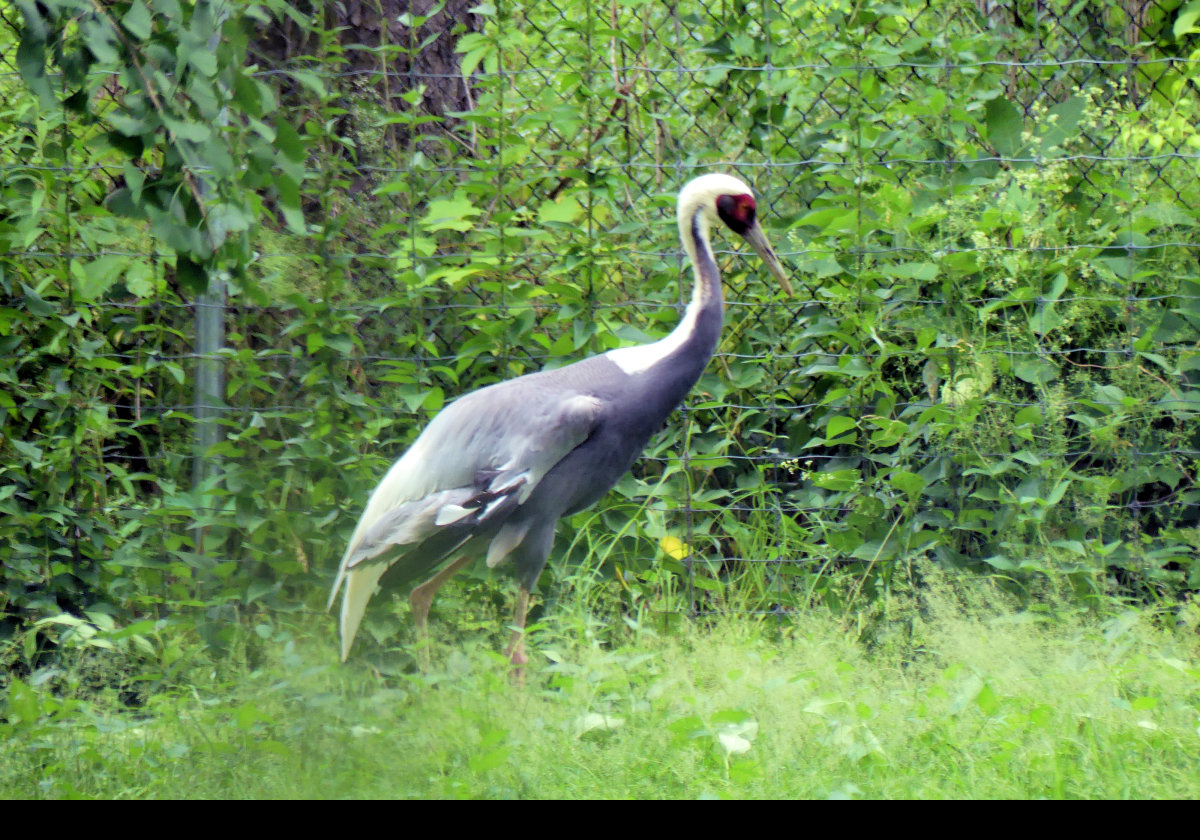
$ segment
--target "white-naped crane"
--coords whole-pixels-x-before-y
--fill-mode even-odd
[[[694,294],[679,325],[666,337],[650,344],[617,349],[559,368],[526,375],[466,394],[442,409],[372,493],[343,558],[328,604],[344,585],[340,622],[342,661],[348,656],[367,605],[385,571],[390,585],[407,585],[438,571],[411,591],[410,604],[419,636],[427,638],[427,616],[433,597],[450,576],[481,555],[489,567],[511,561],[519,583],[508,655],[519,676],[526,661],[524,630],[530,592],[549,557],[557,520],[593,505],[628,471],[651,437],[697,381],[717,346],[723,315],[721,280],[708,229],[717,221],[747,241],[788,294],[792,293],[786,274],[757,221],[755,200],[749,186],[729,174],[706,174],[691,181],[679,192],[677,210],[680,239],[694,269]]]

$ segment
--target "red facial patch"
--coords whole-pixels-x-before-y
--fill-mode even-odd
[[[753,197],[747,194],[725,195],[718,196],[716,203],[718,215],[727,226],[736,233],[743,235],[754,225],[756,211],[756,205]]]

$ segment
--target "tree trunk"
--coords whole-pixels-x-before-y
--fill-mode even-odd
[[[424,19],[439,4],[437,0],[344,0],[334,4],[295,3],[295,7],[305,14],[324,15],[324,26],[336,30],[343,52],[341,87],[374,96],[389,110],[438,117],[412,133],[423,134],[451,133],[460,121],[446,114],[473,108],[470,80],[462,78],[456,45],[461,35],[482,30],[484,18],[468,12],[479,0],[444,0],[444,7],[415,29],[400,21],[406,15]],[[258,40],[258,50],[266,62],[284,66],[295,57],[313,53],[317,48],[315,37],[285,17],[263,31]],[[411,136],[405,125],[393,125],[389,137],[393,143],[405,144]],[[425,88],[421,100],[412,106],[402,96],[419,87]],[[436,143],[422,144],[422,150],[437,156]]]

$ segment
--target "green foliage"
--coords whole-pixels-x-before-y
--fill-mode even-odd
[[[28,664],[36,661],[39,633],[56,644],[67,641],[61,611],[128,618],[257,596],[253,580],[224,585],[233,569],[195,551],[193,538],[214,518],[204,498],[190,495],[187,479],[188,417],[179,411],[192,397],[186,363],[190,327],[186,296],[204,289],[215,271],[242,274],[252,257],[253,238],[268,199],[299,232],[305,230],[297,199],[305,173],[303,144],[287,122],[274,123],[275,94],[245,63],[251,7],[141,2],[100,5],[69,1],[19,4],[23,19],[18,42],[7,28],[0,37],[0,51],[14,60],[27,87],[8,90],[0,123],[0,250],[9,257],[0,267],[0,328],[3,452],[0,535],[6,546],[0,601],[7,616],[49,616],[25,628]],[[5,636],[17,627],[5,618]]]
[[[372,669],[336,665],[329,620],[277,616],[241,630],[231,653],[215,658],[195,653],[133,713],[119,711],[118,698],[87,691],[86,682],[106,665],[157,679],[155,660],[112,651],[75,649],[54,670],[11,681],[0,697],[0,794],[8,798],[519,798],[523,799],[668,798],[1194,798],[1200,790],[1196,743],[1200,688],[1193,629],[1158,629],[1153,614],[1121,611],[1099,620],[1061,603],[1062,615],[1014,610],[1012,601],[969,578],[956,592],[944,580],[879,604],[906,633],[864,648],[824,609],[785,623],[725,616],[660,635],[647,628],[577,627],[570,613],[558,613],[535,631],[528,685],[515,688],[490,640],[439,648],[434,672],[380,680]],[[152,628],[143,628],[148,644],[157,645]]]
[[[192,292],[207,286],[205,267],[231,264],[240,268],[250,258],[252,230],[263,213],[263,198],[275,199],[284,216],[297,232],[305,230],[297,196],[304,177],[304,148],[290,124],[269,122],[277,103],[272,89],[244,66],[251,19],[265,16],[261,10],[229,3],[180,4],[174,0],[136,0],[102,6],[79,0],[58,0],[48,3],[18,2],[25,20],[16,54],[20,73],[42,109],[52,112],[60,107],[77,115],[73,121],[86,130],[93,146],[106,147],[120,167],[125,185],[110,192],[105,203],[120,215],[146,221],[155,238],[176,255],[176,277]],[[59,74],[55,90],[47,73],[48,62]]]
[[[315,602],[373,485],[444,402],[476,387],[668,332],[687,293],[672,217],[676,188],[699,168],[736,168],[760,193],[761,218],[805,292],[793,302],[761,283],[758,267],[719,242],[729,304],[719,357],[635,469],[600,506],[563,524],[542,595],[557,608],[577,596],[608,620],[674,629],[680,616],[733,611],[786,615],[820,602],[838,610],[864,610],[913,578],[916,560],[992,577],[1031,601],[1045,578],[1068,580],[1082,601],[1175,599],[1199,584],[1195,418],[1200,285],[1191,256],[1198,224],[1197,110],[1186,69],[1150,70],[1142,51],[1190,56],[1194,3],[1140,22],[1146,43],[1123,41],[1131,24],[1113,5],[1108,35],[1085,8],[1054,3],[1050,18],[985,20],[975,4],[770,4],[677,11],[665,5],[479,4],[480,27],[451,26],[473,108],[436,118],[419,79],[345,75],[338,33],[282,4],[55,3],[18,3],[24,21],[0,37],[25,86],[0,80],[0,357],[0,540],[7,544],[0,602],[31,670],[42,644],[64,645],[104,614],[120,625],[177,618],[216,649],[231,643],[230,619]],[[229,290],[221,442],[203,454],[214,471],[193,484],[192,296],[219,275]],[[273,16],[303,28],[311,53],[271,68],[246,64],[258,36]],[[497,615],[498,588],[450,590],[450,624],[470,630]],[[735,760],[718,752],[727,723],[698,715],[697,737],[731,773]],[[424,45],[400,40],[374,48],[381,61],[417,58]],[[366,625],[383,644],[397,641],[400,622],[379,614]],[[1080,63],[1078,50],[1101,50],[1108,65]]]

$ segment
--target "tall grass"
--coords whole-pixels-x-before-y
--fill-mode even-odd
[[[491,798],[700,797],[1142,798],[1200,796],[1200,649],[1194,605],[1166,619],[1165,612],[1116,610],[1100,616],[1070,608],[1023,611],[987,583],[950,586],[932,576],[917,596],[884,599],[875,614],[853,624],[824,611],[777,617],[720,616],[663,634],[630,616],[618,626],[598,620],[583,598],[561,602],[530,634],[534,661],[524,687],[512,683],[495,634],[458,637],[451,622],[440,622],[432,674],[383,675],[363,662],[336,665],[333,632],[324,617],[261,625],[217,663],[197,655],[184,679],[150,693],[144,707],[130,712],[87,690],[84,673],[108,652],[94,652],[34,688],[37,676],[10,686],[0,747],[0,794],[9,797],[487,797]]]

